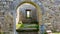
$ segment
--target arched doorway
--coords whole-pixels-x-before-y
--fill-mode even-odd
[[[27,3],[22,4],[21,6],[19,6],[19,8],[17,9],[17,13],[18,14],[17,17],[18,17],[18,21],[22,21],[25,24],[27,23],[28,24],[28,23],[31,24],[31,22],[32,20],[38,21],[38,19],[37,19],[37,10],[36,10],[36,7],[31,4]],[[18,22],[16,23],[17,24]],[[30,23],[29,22],[30,22]]]
[[[25,23],[32,24],[31,22],[33,18],[35,24],[36,24],[35,21],[38,22],[38,25],[42,24],[41,23],[42,17],[41,8],[36,4],[32,2],[29,2],[25,1],[27,2],[22,2],[17,8],[17,13],[16,24],[20,23],[19,22],[23,23],[27,24]],[[23,9],[23,7],[24,7],[24,8]]]

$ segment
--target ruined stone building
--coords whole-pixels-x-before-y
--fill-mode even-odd
[[[37,20],[38,22],[39,27],[41,24],[44,24],[46,28],[46,30],[49,29],[60,32],[60,0],[0,0],[0,32],[6,32],[6,34],[10,33],[8,34],[14,34],[16,30],[16,26],[15,28],[16,24],[18,24],[18,22],[22,20],[24,23],[25,25],[26,23],[26,21],[28,25],[32,20],[34,20]],[[30,16],[33,18],[32,19],[31,21],[30,19],[26,19],[26,12],[24,11],[31,11],[30,15],[31,14]],[[38,32],[40,32],[40,27],[39,30]],[[33,16],[31,16],[31,15],[32,15]],[[29,16],[28,15],[28,17],[29,17]],[[35,19],[35,18],[36,18],[37,19]],[[28,23],[28,22],[29,22],[29,23]]]

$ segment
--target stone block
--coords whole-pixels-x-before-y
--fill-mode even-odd
[[[4,4],[6,4],[6,2],[1,2]]]
[[[15,1],[13,0],[5,0],[8,1]]]
[[[3,6],[5,9],[9,9],[10,8],[9,5],[5,5]]]
[[[1,1],[3,0],[0,0]]]
[[[0,6],[0,9],[4,8],[2,7],[4,6]]]

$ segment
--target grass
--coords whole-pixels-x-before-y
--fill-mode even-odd
[[[55,34],[60,34],[60,32],[58,33],[52,33]]]
[[[16,27],[17,29],[24,28],[38,28],[40,26],[37,24],[17,24]]]

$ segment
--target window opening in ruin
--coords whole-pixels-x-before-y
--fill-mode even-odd
[[[31,10],[27,9],[26,12],[26,16],[27,18],[31,18]]]

